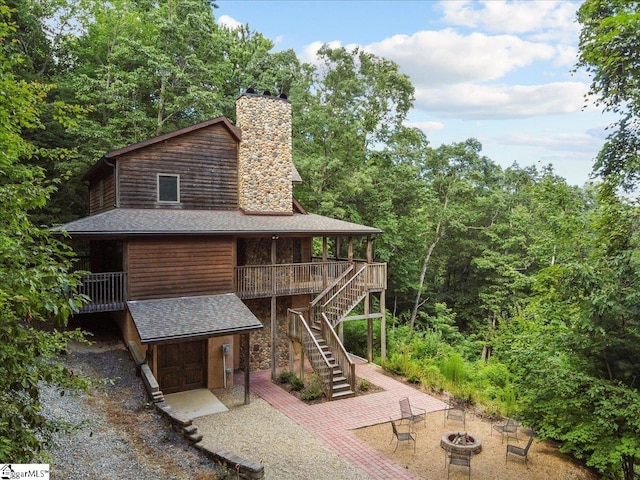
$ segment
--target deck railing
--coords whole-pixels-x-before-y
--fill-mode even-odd
[[[347,262],[328,262],[324,263],[313,262],[305,263],[270,265],[244,266],[235,268],[234,292],[242,299],[266,297],[273,295],[282,296],[315,293],[320,292],[352,266]]]
[[[85,295],[91,299],[90,303],[86,304],[81,308],[80,313],[87,313],[113,311],[122,310],[126,308],[127,292],[126,286],[127,274],[124,272],[107,272],[105,273],[95,273],[84,275],[80,286],[78,292]]]

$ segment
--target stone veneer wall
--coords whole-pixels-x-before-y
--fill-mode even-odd
[[[244,300],[245,303],[259,320],[263,323],[264,328],[251,334],[251,341],[250,364],[252,369],[269,369],[271,366],[271,319],[270,298],[262,298],[260,299],[250,299]],[[289,341],[287,333],[287,312],[291,305],[291,297],[278,297],[276,304],[276,357],[277,367],[283,367],[288,365],[289,355]]]
[[[275,97],[255,94],[243,94],[236,100],[236,122],[242,133],[242,137],[239,147],[238,174],[239,207],[247,213],[282,214],[292,214],[292,165],[291,142],[291,105],[288,100]]]

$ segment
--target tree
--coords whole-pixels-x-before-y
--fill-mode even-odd
[[[640,269],[637,253],[640,242],[637,207],[616,196],[612,185],[605,183],[599,187],[596,208],[591,214],[590,230],[595,234],[586,236],[580,250],[584,254],[572,260],[550,266],[538,272],[529,304],[512,322],[504,327],[496,349],[501,359],[509,363],[519,386],[521,415],[544,436],[561,441],[563,450],[572,453],[609,478],[635,479],[635,467],[640,460],[640,423],[638,419],[640,396],[637,381],[640,370],[640,319],[638,312]]]
[[[407,76],[400,73],[398,64],[365,52],[357,48],[349,51],[344,48],[333,49],[325,46],[318,51],[320,65],[315,68],[307,67],[302,81],[306,88],[298,90],[299,96],[292,96],[293,108],[293,141],[294,161],[305,182],[296,192],[305,206],[318,213],[346,219],[356,220],[347,209],[352,192],[361,192],[362,186],[370,182],[370,153],[378,143],[384,144],[395,131],[400,128],[413,101],[414,89]]]
[[[599,154],[595,166],[595,172],[605,179],[628,190],[632,190],[640,177],[640,73],[638,69],[637,57],[640,47],[640,3],[636,1],[620,0],[586,0],[578,10],[577,18],[582,26],[580,35],[578,67],[583,67],[593,76],[590,90],[590,94],[597,97],[597,103],[606,111],[620,114],[620,119],[613,125],[613,130]]]
[[[43,170],[24,161],[37,154],[53,159],[65,151],[43,151],[21,137],[23,130],[41,127],[40,117],[47,108],[51,115],[67,124],[70,120],[65,105],[45,103],[50,86],[17,79],[13,71],[21,58],[15,54],[7,55],[16,28],[11,19],[12,10],[0,4],[0,90],[4,93],[0,98],[0,359],[0,376],[4,384],[0,394],[0,456],[4,461],[28,463],[35,458],[53,425],[40,414],[38,391],[40,383],[56,385],[60,388],[80,387],[80,383],[56,359],[70,338],[80,339],[79,333],[65,333],[36,327],[49,322],[63,328],[70,313],[79,307],[81,300],[73,294],[79,278],[70,274],[72,253],[68,247],[50,236],[48,231],[33,224],[29,213],[43,206],[54,187],[43,183]]]

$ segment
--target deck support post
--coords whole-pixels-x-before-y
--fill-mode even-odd
[[[244,404],[247,405],[250,403],[250,340],[250,333],[245,333],[247,334],[241,335],[241,340],[243,344],[244,356]]]
[[[277,376],[276,371],[277,363],[276,365],[277,357],[277,315],[276,306],[277,308],[276,296],[272,294],[271,299],[271,345],[271,377],[272,381],[275,381]],[[271,264],[276,266],[277,260],[277,242],[278,236],[272,236],[271,249]],[[272,292],[276,293],[276,277],[272,272]]]
[[[367,317],[367,360],[370,364],[373,359],[373,319]],[[364,299],[364,314],[369,316],[370,312],[370,293],[367,293]]]
[[[385,294],[385,290],[382,290],[380,294],[380,311],[382,315],[381,320],[381,359],[382,361],[386,360],[386,315]]]

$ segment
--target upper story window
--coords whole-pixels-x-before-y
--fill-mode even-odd
[[[179,175],[175,174],[158,174],[157,179],[157,184],[158,202],[178,203],[180,200]]]

